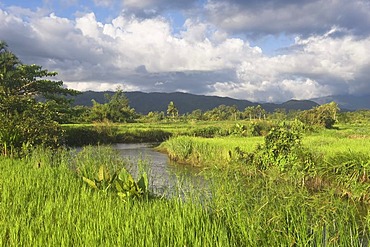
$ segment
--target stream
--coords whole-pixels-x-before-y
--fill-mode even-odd
[[[139,172],[138,163],[144,164],[144,170],[148,173],[149,189],[156,195],[168,197],[180,196],[182,197],[186,196],[191,192],[190,194],[199,193],[207,193],[206,184],[206,180],[200,174],[201,168],[191,166],[177,163],[169,159],[166,154],[158,152],[154,148],[153,144],[147,143],[142,144],[116,144],[112,145],[113,148],[119,151],[123,158],[127,161],[128,165],[127,169],[132,173],[134,177],[137,177]]]

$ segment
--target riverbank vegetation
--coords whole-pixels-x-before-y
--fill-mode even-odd
[[[291,135],[290,140],[298,144],[278,143],[274,138],[280,135],[288,135],[286,125],[269,133],[269,138],[230,137],[224,138],[176,137],[170,140],[173,144],[191,140],[195,144],[190,148],[195,152],[204,149],[204,163],[209,156],[212,161],[202,173],[207,179],[207,191],[192,190],[181,197],[162,198],[155,196],[124,200],[109,190],[95,190],[82,178],[98,179],[102,164],[113,172],[127,166],[117,153],[108,147],[87,147],[79,152],[64,150],[37,150],[22,159],[1,158],[0,246],[37,245],[87,245],[96,246],[104,243],[109,245],[182,246],[274,246],[278,245],[319,246],[367,246],[370,224],[368,167],[370,158],[366,149],[346,150],[338,144],[332,145],[331,140],[324,142],[330,136],[347,145],[370,147],[369,138],[352,138],[346,135],[335,137],[341,130],[328,130],[312,135]],[[223,153],[219,150],[234,150],[239,146],[248,147],[230,156],[225,152],[227,159],[220,161],[205,153]],[[178,154],[188,149],[185,144],[180,144]],[[267,158],[261,161],[261,153]],[[276,147],[268,145],[276,142]],[[138,182],[139,177],[133,179]]]
[[[62,87],[62,82],[45,79],[56,74],[33,65],[24,65],[9,51],[4,43],[0,43],[0,112],[2,121],[0,125],[0,246],[269,246],[368,246],[370,235],[370,134],[369,111],[340,112],[335,102],[308,110],[287,113],[282,110],[270,113],[258,106],[247,108],[241,111],[234,106],[220,106],[207,112],[196,111],[179,116],[175,102],[169,102],[167,114],[151,112],[145,116],[135,113],[120,89],[103,104],[95,103],[92,108],[72,107],[63,96],[79,93]],[[129,174],[127,164],[112,147],[101,145],[116,142],[161,142],[158,149],[184,165],[194,165],[202,168],[200,174],[205,180],[205,186],[184,191],[179,178],[178,192],[170,195],[155,194],[147,175],[150,171],[142,167],[137,174]]]

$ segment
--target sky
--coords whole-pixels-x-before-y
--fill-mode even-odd
[[[188,0],[10,0],[0,0],[0,40],[6,41],[9,47],[25,64],[38,64],[49,70],[58,72],[56,79],[63,80],[66,87],[84,91],[89,90],[100,91],[122,89],[126,91],[161,92],[184,92],[196,94],[224,96],[260,102],[281,102],[293,99],[308,99],[332,95],[370,95],[370,0]]]

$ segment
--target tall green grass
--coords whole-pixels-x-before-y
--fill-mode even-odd
[[[30,157],[26,160],[13,161],[5,158],[0,161],[1,172],[0,189],[0,246],[7,246],[161,246],[209,246],[219,242],[220,246],[228,243],[227,235],[221,235],[223,226],[219,222],[215,221],[199,203],[185,202],[181,199],[134,200],[126,202],[122,201],[116,195],[112,194],[93,191],[77,176],[73,169],[89,169],[93,171],[100,163],[107,163],[114,166],[123,165],[116,160],[111,158],[111,151],[101,150],[85,150],[70,157],[64,154],[52,161],[47,157],[47,151],[37,157]],[[39,160],[51,162],[39,165]],[[59,156],[62,152],[54,155]]]
[[[252,173],[248,176],[243,175],[237,178],[234,170],[226,176],[215,178],[214,194],[217,199],[211,202],[213,212],[222,220],[229,230],[230,239],[236,242],[243,243],[243,246],[357,246],[366,245],[369,236],[368,225],[365,219],[369,213],[360,211],[351,201],[341,199],[329,191],[325,192],[312,194],[303,186],[297,186],[297,181],[287,173],[282,173],[270,168],[263,173],[259,172]]]
[[[101,146],[84,148],[78,151],[60,150],[56,152],[39,148],[20,161],[0,157],[0,246],[205,246],[367,246],[370,236],[369,191],[370,185],[369,172],[370,160],[366,138],[353,138],[339,130],[339,132],[324,132],[303,137],[303,146],[316,153],[313,166],[306,170],[298,170],[293,172],[288,169],[282,170],[273,165],[260,169],[252,164],[242,163],[234,158],[240,152],[254,152],[257,144],[264,142],[262,137],[248,138],[227,137],[210,139],[206,138],[182,137],[172,138],[161,146],[168,148],[185,162],[194,161],[200,165],[206,162],[207,168],[200,173],[206,178],[207,189],[204,193],[197,188],[184,191],[179,184],[178,194],[170,198],[152,197],[122,201],[116,194],[92,190],[78,174],[94,177],[102,164],[115,170],[127,165],[112,148]]]
[[[124,162],[110,149],[105,147],[89,147],[79,152],[60,151],[56,153],[46,150],[40,150],[22,160],[0,159],[0,246],[191,246],[360,246],[368,237],[369,216],[367,211],[354,206],[353,201],[340,199],[331,190],[313,194],[303,186],[303,182],[287,173],[282,173],[272,167],[262,172],[248,166],[243,169],[233,166],[205,170],[204,174],[208,179],[210,197],[191,192],[182,197],[163,198],[121,201],[115,194],[94,191],[83,182],[75,171],[84,169],[88,173],[95,173],[98,166],[104,164],[113,167],[125,166]]]
[[[369,152],[370,144],[366,137],[353,138],[354,131],[341,132],[341,130],[330,130],[303,136],[303,154],[308,156],[301,159],[285,159],[289,163],[309,158],[310,166],[299,169],[282,169],[278,164],[270,163],[262,169],[253,163],[241,163],[237,160],[231,158],[236,147],[244,148],[243,152],[255,153],[254,157],[259,157],[258,149],[254,151],[250,148],[261,142],[262,138],[253,139],[245,138],[237,138],[245,145],[231,145],[238,142],[230,139],[216,138],[211,140],[203,138],[180,137],[172,138],[161,146],[168,149],[171,157],[188,162],[193,162],[193,157],[199,155],[205,159],[202,164],[207,164],[207,171],[219,170],[210,176],[214,182],[213,193],[215,199],[209,204],[217,215],[222,218],[230,230],[230,237],[235,240],[257,246],[367,246],[369,237],[370,175],[370,156]],[[288,166],[286,167],[294,167],[293,163]]]
[[[263,141],[263,137],[252,137],[248,138],[228,137],[213,138],[211,139],[207,138],[183,136],[172,138],[160,145],[158,149],[166,152],[171,159],[184,163],[189,163],[195,165],[221,166],[229,164],[231,160],[238,156],[239,151],[249,152],[255,149],[256,146]]]

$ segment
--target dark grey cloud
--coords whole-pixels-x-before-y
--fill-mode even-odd
[[[182,71],[174,72],[152,73],[143,73],[132,75],[124,76],[123,78],[126,83],[135,85],[140,87],[143,91],[150,92],[169,92],[180,91],[192,93],[197,94],[205,94],[209,93],[209,90],[212,85],[218,82],[222,82],[233,81],[237,80],[236,76],[235,71],[229,70],[218,70],[214,71]]]
[[[123,8],[125,12],[131,13],[140,18],[150,18],[158,15],[166,11],[175,10],[187,10],[195,6],[198,0],[175,0],[177,1],[171,0],[123,0]]]
[[[369,63],[363,66],[362,67],[351,82],[347,82],[347,85],[348,89],[345,93],[349,94],[362,96],[365,95],[370,95],[370,77],[369,73],[370,69],[370,61]]]
[[[226,30],[233,33],[244,33],[251,36],[256,36],[268,34],[278,34],[282,33],[306,36],[324,33],[333,26],[337,26],[348,30],[357,35],[370,34],[370,4],[368,0],[351,0],[353,1],[341,0],[332,1],[326,0],[304,0],[300,1],[286,0],[274,0],[260,1],[254,0],[250,1],[234,0],[210,0],[206,6],[208,19],[217,26],[221,27]]]

